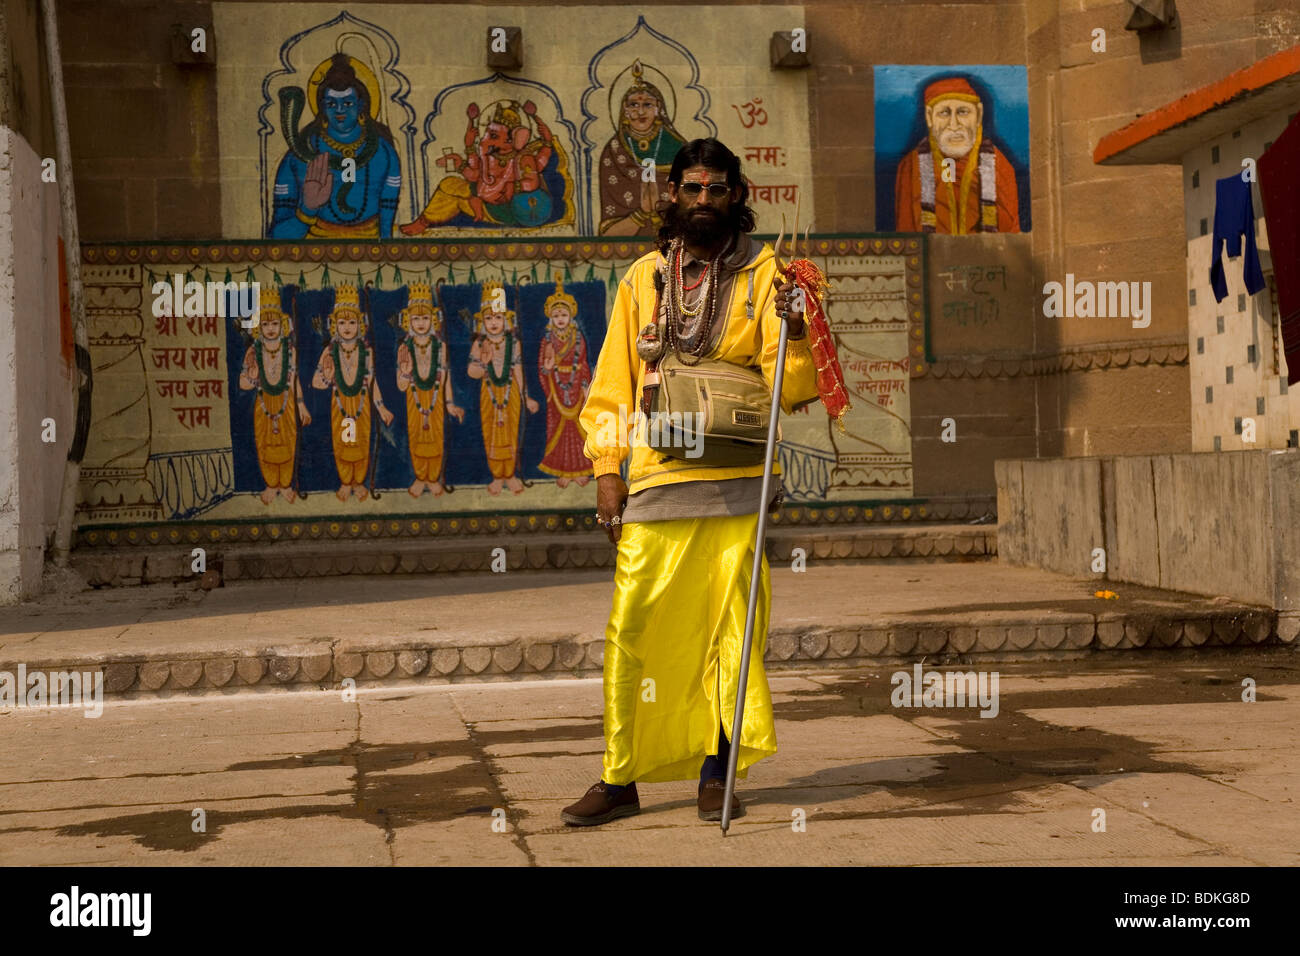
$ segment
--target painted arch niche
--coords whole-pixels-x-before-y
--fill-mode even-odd
[[[349,239],[391,234],[403,193],[411,194],[408,181],[414,158],[415,115],[407,100],[411,83],[398,68],[398,40],[384,28],[344,12],[332,19],[289,36],[278,48],[279,67],[263,76],[258,114],[258,165],[263,235],[281,239]],[[314,187],[324,193],[313,215],[303,216],[304,201]],[[317,156],[329,166],[324,171],[312,168]]]
[[[216,66],[223,234],[230,238],[341,242],[411,238],[482,238],[653,235],[670,163],[685,140],[714,135],[741,158],[760,232],[778,232],[782,213],[814,209],[805,73],[775,73],[751,38],[803,24],[801,6],[701,5],[683,22],[678,6],[528,8],[520,13],[528,53],[523,70],[505,75],[485,67],[481,39],[511,9],[463,4],[376,3],[342,9],[314,4],[219,2],[212,5],[216,40],[223,52]],[[743,17],[747,31],[731,29]]]

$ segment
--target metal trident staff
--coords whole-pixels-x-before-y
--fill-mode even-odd
[[[754,632],[764,550],[768,508],[773,474],[788,335],[788,323],[781,317],[776,363],[773,373],[773,396],[769,421],[760,505],[755,540],[754,553],[734,716],[729,753],[721,825],[723,836],[728,831],[733,800],[751,652]],[[786,271],[779,257],[785,231],[785,220],[782,216],[782,228],[775,247],[777,268],[783,276]],[[799,207],[797,203],[793,235],[797,253]]]

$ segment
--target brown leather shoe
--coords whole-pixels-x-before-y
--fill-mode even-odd
[[[725,780],[721,778],[710,778],[700,785],[698,800],[698,815],[701,820],[708,821],[721,821],[725,791]],[[738,794],[732,793],[731,820],[744,816],[745,812]]]
[[[563,821],[567,824],[575,826],[591,826],[603,824],[618,818],[638,814],[640,810],[639,801],[635,783],[626,786],[617,797],[610,797],[607,783],[600,781],[589,789],[579,801],[563,809],[561,815]]]

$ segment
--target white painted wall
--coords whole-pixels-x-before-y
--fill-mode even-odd
[[[58,270],[59,201],[57,184],[41,182],[41,159],[18,133],[0,125],[0,604],[13,603],[39,590],[46,544],[56,524],[63,470],[74,429],[72,371],[61,357]],[[56,442],[49,444],[42,442],[42,419],[55,419]]]
[[[1209,281],[1217,179],[1241,174],[1243,158],[1258,159],[1289,123],[1288,112],[1276,112],[1204,144],[1183,156],[1185,223],[1188,248],[1189,338],[1193,451],[1205,451],[1224,450],[1286,447],[1291,431],[1300,428],[1300,388],[1286,389],[1287,370],[1270,289],[1247,296],[1243,276],[1244,254],[1234,259],[1222,257],[1229,296],[1217,303]],[[1252,188],[1257,244],[1266,282],[1272,273],[1266,225],[1257,180]],[[1235,419],[1248,417],[1256,420],[1256,443],[1247,445],[1236,432]],[[1227,368],[1232,367],[1232,383],[1227,382]],[[1253,362],[1249,346],[1255,345]]]

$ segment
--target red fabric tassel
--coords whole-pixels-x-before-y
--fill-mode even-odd
[[[820,398],[830,416],[844,430],[843,417],[851,405],[833,337],[823,305],[824,294],[828,287],[824,274],[810,259],[794,259],[786,268],[786,274],[804,293],[806,302],[805,319],[809,326],[810,344],[817,370],[817,384]]]

